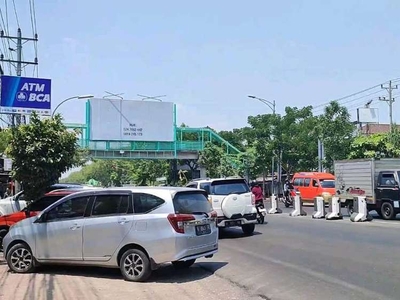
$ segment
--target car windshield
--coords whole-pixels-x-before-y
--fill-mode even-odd
[[[335,181],[330,179],[326,179],[324,180],[320,180],[321,184],[321,187],[326,188],[335,188]]]
[[[211,189],[211,194],[214,195],[222,195],[237,194],[241,194],[250,192],[249,186],[248,186],[246,181],[243,179],[238,179],[234,180],[219,180],[212,182]]]
[[[175,209],[175,213],[184,214],[197,214],[208,213],[212,211],[212,206],[203,192],[181,192],[176,194],[173,200],[174,207]]]

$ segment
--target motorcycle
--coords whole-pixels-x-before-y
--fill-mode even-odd
[[[257,220],[258,224],[263,224],[265,220],[266,212],[266,210],[262,201],[258,201],[255,205],[257,212]]]
[[[294,201],[296,194],[297,189],[290,189],[288,195],[284,195],[283,200],[284,205],[288,208],[288,207],[293,206]]]

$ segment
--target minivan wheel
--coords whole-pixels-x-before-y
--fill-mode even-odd
[[[192,260],[182,261],[174,261],[172,262],[173,266],[177,269],[185,269],[190,267],[195,263],[196,259],[190,259]]]
[[[142,282],[147,280],[150,276],[152,272],[151,267],[150,261],[146,254],[141,251],[142,250],[136,249],[128,249],[122,256],[120,260],[120,268],[123,278],[128,281],[138,282]]]
[[[382,218],[386,220],[390,220],[395,218],[396,215],[394,211],[393,205],[389,202],[383,202],[381,206],[381,210]]]
[[[253,222],[252,224],[248,224],[242,225],[242,229],[245,235],[252,235],[255,229],[255,225]]]
[[[8,251],[6,259],[8,265],[11,270],[17,273],[28,273],[32,272],[35,268],[35,260],[32,254],[31,250],[25,243],[19,243],[15,245]]]

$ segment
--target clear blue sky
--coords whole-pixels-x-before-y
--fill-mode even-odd
[[[125,99],[139,99],[135,94],[156,95],[168,95],[164,99],[178,104],[178,121],[193,126],[210,126],[220,130],[246,126],[247,116],[270,111],[267,106],[246,97],[251,94],[270,100],[277,100],[277,112],[283,112],[285,106],[317,105],[400,76],[399,56],[400,52],[400,24],[399,19],[400,1],[343,1],[258,0],[250,1],[168,1],[36,0],[37,26],[40,40],[39,44],[40,77],[53,79],[53,107],[64,98],[81,94],[93,94],[101,98],[107,91],[124,94]],[[84,104],[76,100],[65,104],[60,110],[67,122],[84,122]],[[28,0],[17,0],[19,16],[25,35],[31,35]],[[347,104],[353,114],[355,107],[362,105],[372,97],[388,94],[383,91]],[[380,121],[387,122],[388,106],[375,100],[380,110]],[[30,58],[29,49],[25,49],[25,59]],[[400,98],[395,104],[395,109],[400,108]],[[9,6],[10,20],[14,20]]]

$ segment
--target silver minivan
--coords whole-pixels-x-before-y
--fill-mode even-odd
[[[10,270],[19,273],[33,272],[38,264],[56,264],[85,265],[120,268],[125,281],[145,281],[160,264],[170,262],[177,268],[189,268],[199,257],[211,258],[218,250],[218,230],[216,226],[216,215],[211,206],[204,191],[187,188],[165,187],[136,187],[132,188],[121,188],[89,190],[72,194],[61,199],[36,216],[19,222],[12,226],[3,241],[5,256]]]

